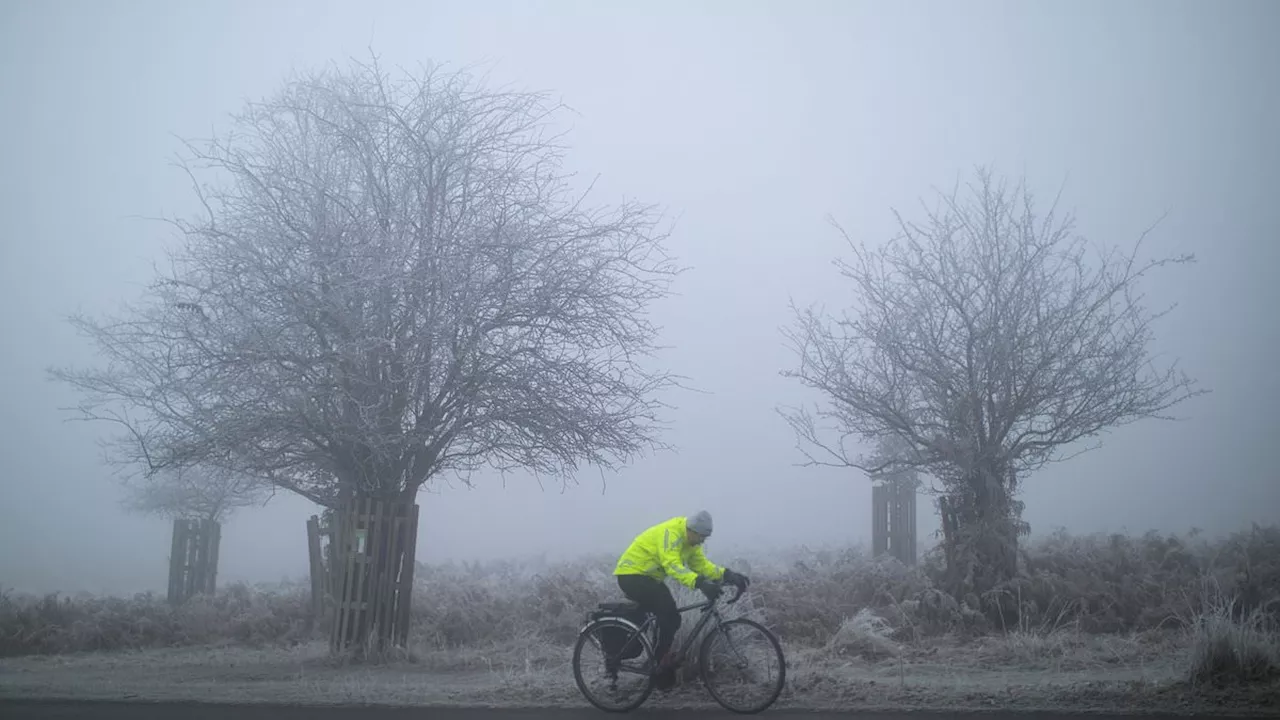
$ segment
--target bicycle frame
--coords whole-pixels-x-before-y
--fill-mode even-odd
[[[641,706],[652,691],[664,689],[668,684],[653,672],[661,660],[655,655],[658,619],[653,612],[644,612],[644,618],[638,617],[636,604],[632,602],[606,602],[591,612],[575,643],[572,662],[574,678],[580,692],[598,709],[613,712],[628,712]],[[740,706],[722,696],[717,688],[719,663],[711,664],[709,652],[696,658],[697,673],[718,704],[733,712],[756,713],[770,706],[777,700],[785,684],[785,656],[776,637],[760,623],[746,617],[724,618],[718,606],[724,596],[717,594],[716,599],[674,608],[681,615],[698,609],[701,615],[681,643],[671,649],[672,671],[694,660],[690,655],[698,646],[705,650],[711,647],[722,633],[732,649],[733,643],[728,636],[728,628],[740,624],[764,635],[779,663],[778,677],[772,692],[762,703]],[[611,699],[603,699],[590,689],[583,675],[582,652],[589,643],[605,653],[605,670],[612,692],[618,692],[619,672],[639,674],[646,680],[638,695],[616,707]],[[726,605],[736,603],[746,591],[738,586],[738,592],[726,601]],[[610,637],[599,632],[607,628]]]
[[[717,605],[721,600],[718,596],[715,600],[709,600],[676,608],[679,615],[695,610],[701,611],[698,621],[679,648],[677,657],[683,659],[692,648],[694,642],[709,622],[714,618],[717,628],[724,622]],[[639,637],[646,633],[656,622],[656,617],[649,611],[643,623],[638,626],[623,617],[617,617],[613,619],[635,628],[617,653],[619,658],[627,652],[633,642],[640,642]],[[736,587],[736,594],[724,604],[732,605],[740,599],[744,592],[744,588]],[[657,663],[661,659],[654,657],[653,662]],[[620,669],[622,660],[618,660]]]

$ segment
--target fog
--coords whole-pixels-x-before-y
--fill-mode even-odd
[[[878,242],[894,234],[893,208],[915,214],[920,198],[987,163],[1004,175],[1024,175],[1046,203],[1060,188],[1082,234],[1126,246],[1167,211],[1150,242],[1151,253],[1195,252],[1199,262],[1157,274],[1146,286],[1149,306],[1179,305],[1157,325],[1157,353],[1174,356],[1210,393],[1178,406],[1181,422],[1147,421],[1104,435],[1104,447],[1030,476],[1022,496],[1033,531],[1229,530],[1275,519],[1280,497],[1272,449],[1280,436],[1276,267],[1280,267],[1279,45],[1280,6],[1265,2],[674,3],[308,2],[8,2],[0,10],[0,148],[4,236],[0,259],[0,414],[0,585],[30,591],[132,591],[164,587],[170,527],[164,520],[129,513],[97,443],[110,428],[69,420],[77,395],[45,378],[47,366],[96,363],[92,349],[63,319],[78,309],[104,313],[137,296],[173,232],[150,218],[196,212],[189,182],[170,162],[182,137],[205,137],[246,101],[272,93],[291,71],[377,52],[387,65],[433,61],[482,67],[492,82],[553,91],[574,109],[570,161],[606,203],[624,196],[661,204],[677,221],[668,247],[689,270],[654,312],[663,330],[664,363],[704,392],[678,394],[665,439],[678,447],[604,478],[588,471],[565,489],[523,476],[478,476],[475,489],[439,482],[423,495],[418,557],[425,562],[618,552],[648,524],[705,507],[717,520],[709,556],[740,556],[788,546],[870,542],[870,484],[860,472],[800,467],[793,434],[774,407],[813,399],[778,373],[794,362],[779,331],[791,318],[787,302],[843,304],[850,295],[829,261],[846,250],[828,215],[863,239]],[[270,581],[303,575],[306,567],[305,520],[317,507],[281,492],[267,506],[239,511],[224,528],[219,582]],[[926,545],[938,524],[930,500],[920,498],[920,535]]]

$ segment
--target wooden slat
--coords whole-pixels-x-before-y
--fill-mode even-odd
[[[391,505],[390,511],[385,520],[388,550],[384,563],[383,586],[386,593],[386,598],[383,604],[383,612],[379,622],[387,629],[385,635],[395,645],[395,620],[399,591],[398,582],[399,570],[403,554],[402,520],[404,505],[398,502]]]
[[[873,541],[872,546],[873,556],[878,556],[887,550],[885,489],[883,485],[877,484],[872,486],[872,525]]]
[[[351,528],[348,535],[349,542],[346,579],[346,605],[347,625],[342,639],[344,644],[358,641],[360,604],[362,598],[361,577],[363,566],[363,557],[357,538],[362,527],[361,501],[357,500],[348,519],[348,523]]]
[[[207,579],[210,528],[208,521],[201,519],[192,521],[194,528],[194,547],[196,560],[193,564],[191,585],[193,597],[205,592]]]
[[[184,534],[185,543],[184,550],[183,590],[183,601],[189,600],[194,595],[195,585],[195,575],[193,571],[196,563],[197,544],[193,536],[198,531],[189,519],[183,522],[185,527]]]
[[[207,592],[214,595],[216,592],[220,550],[221,526],[219,522],[211,521],[212,529],[208,565],[208,577]]]
[[[351,641],[359,644],[364,642],[367,629],[369,613],[369,602],[372,594],[369,587],[371,545],[373,540],[371,522],[375,504],[370,498],[360,502],[361,510],[359,527],[364,531],[364,547],[357,557],[357,566],[355,576],[356,593],[352,609],[353,620],[352,625],[355,634]]]
[[[322,539],[325,543],[322,547],[322,561],[324,557],[324,549],[328,548],[329,558],[325,565],[326,576],[325,581],[326,602],[331,598],[337,598],[336,582],[338,575],[337,568],[340,567],[338,559],[341,555],[337,541],[337,522],[335,514],[330,512],[328,516],[330,522],[322,531]]]
[[[209,523],[205,520],[192,520],[191,524],[196,526],[195,538],[196,554],[196,561],[191,574],[191,596],[194,597],[205,592],[205,584],[209,576]]]
[[[332,644],[332,648],[336,651],[346,646],[349,640],[353,590],[353,573],[355,561],[355,535],[356,525],[353,521],[355,513],[346,508],[334,514],[339,522],[341,557],[341,571],[338,579],[339,591]]]
[[[917,535],[918,531],[917,523],[918,519],[917,501],[918,497],[914,487],[908,487],[908,516],[907,529],[909,553],[909,564],[914,565],[918,562],[918,553],[917,549],[918,539]]]
[[[413,587],[416,565],[416,542],[418,535],[418,529],[419,507],[415,502],[407,506],[408,521],[405,535],[406,541],[402,563],[402,570],[399,583],[400,594],[399,613],[396,630],[396,639],[401,646],[407,647],[411,614],[411,595]]]
[[[184,525],[181,519],[175,518],[173,524],[173,530],[171,542],[169,581],[168,594],[167,598],[170,603],[176,605],[182,602],[183,563],[185,558]]]
[[[323,613],[324,579],[324,571],[321,552],[319,522],[319,518],[314,515],[307,520],[307,539],[310,575],[311,597],[311,613],[313,622],[319,619]]]
[[[387,575],[391,538],[388,514],[392,506],[382,501],[377,501],[371,531],[373,540],[370,552],[370,570],[371,604],[366,632],[379,633],[385,620],[387,602],[389,598],[387,591]]]
[[[210,528],[208,521],[201,519],[192,521],[194,528],[194,552],[195,558],[192,569],[191,579],[192,597],[205,592],[207,579]]]
[[[360,503],[359,527],[364,531],[364,545],[361,552],[357,556],[357,566],[355,576],[356,593],[352,609],[354,620],[352,626],[356,634],[352,640],[357,643],[364,643],[368,620],[370,594],[369,581],[370,570],[371,528],[372,514],[374,510],[374,500],[366,499]]]
[[[399,617],[398,608],[403,595],[400,588],[399,579],[402,569],[405,542],[404,531],[407,526],[404,515],[404,506],[399,504],[394,507],[395,512],[389,519],[390,549],[387,559],[387,569],[384,586],[388,594],[384,615],[380,622],[386,623],[392,643],[399,646],[397,621]]]
[[[390,596],[387,606],[387,615],[386,620],[393,644],[402,645],[399,639],[399,608],[406,598],[400,580],[404,570],[403,566],[408,539],[405,534],[408,528],[407,513],[408,509],[407,504],[401,503],[396,505],[396,511],[392,520],[391,529],[393,540],[392,552],[389,559],[389,568],[387,583]]]

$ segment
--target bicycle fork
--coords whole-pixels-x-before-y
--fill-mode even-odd
[[[716,627],[716,631],[722,634],[726,642],[738,660],[734,665],[738,671],[745,674],[748,667],[749,663],[745,657],[736,647],[729,634],[723,625]]]

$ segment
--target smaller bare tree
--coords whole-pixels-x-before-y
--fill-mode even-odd
[[[859,307],[832,320],[816,309],[796,310],[797,324],[786,333],[799,359],[799,367],[782,372],[823,395],[823,407],[784,410],[809,464],[857,467],[873,475],[904,467],[918,468],[935,476],[955,525],[954,590],[989,590],[1016,570],[1016,538],[1025,529],[1016,498],[1021,478],[1050,462],[1067,459],[1094,446],[1080,444],[1106,430],[1146,418],[1161,418],[1173,406],[1203,391],[1174,365],[1158,370],[1149,354],[1153,323],[1165,313],[1147,312],[1137,286],[1158,267],[1191,261],[1191,256],[1139,261],[1140,240],[1128,255],[1108,251],[1091,261],[1084,240],[1072,235],[1070,218],[1057,223],[1053,208],[1041,218],[1025,186],[1013,192],[980,169],[968,203],[952,192],[922,225],[898,218],[901,234],[881,249],[871,250],[848,239],[855,259],[836,263],[858,296]],[[891,437],[900,441],[900,450],[867,457],[850,453],[849,438],[876,441]]]
[[[917,469],[911,461],[914,455],[913,447],[898,435],[885,435],[877,439],[875,448],[868,464],[872,470],[867,473],[872,482],[880,482],[908,488],[914,491],[919,490],[922,486]]]
[[[273,494],[273,488],[261,480],[217,466],[201,466],[169,468],[156,473],[131,476],[126,482],[126,507],[133,511],[175,519],[209,520],[220,523],[225,522],[237,509],[265,504]]]
[[[272,496],[271,487],[262,480],[231,471],[219,465],[197,465],[162,469],[154,473],[128,476],[124,483],[126,491],[125,506],[132,511],[169,518],[173,523],[169,562],[169,602],[179,605],[194,594],[215,592],[222,525],[237,509],[264,503]]]

